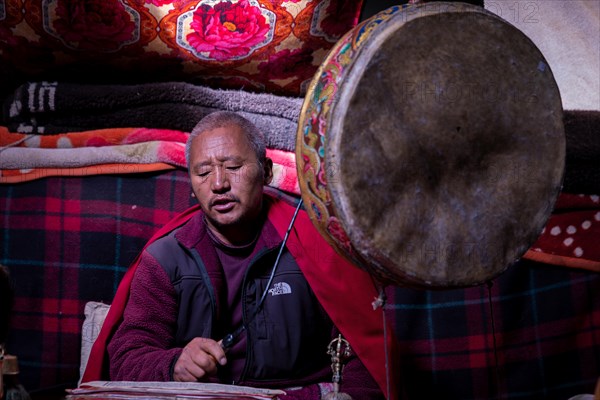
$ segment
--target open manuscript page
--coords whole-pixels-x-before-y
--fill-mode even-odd
[[[186,382],[142,382],[120,381],[95,381],[83,383],[77,389],[68,389],[67,400],[102,399],[150,398],[155,399],[201,399],[206,400],[211,399],[248,400],[252,399],[265,400],[277,399],[279,395],[285,395],[285,391],[232,385],[208,383]]]

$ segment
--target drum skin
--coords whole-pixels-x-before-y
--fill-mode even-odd
[[[565,141],[562,105],[559,90],[547,61],[530,39],[512,25],[477,5],[437,2],[392,7],[359,24],[336,44],[318,70],[308,88],[300,116],[297,135],[296,156],[301,195],[313,224],[337,251],[368,272],[378,284],[431,288],[446,288],[478,285],[495,278],[521,257],[536,240],[548,219],[561,188],[565,159]]]

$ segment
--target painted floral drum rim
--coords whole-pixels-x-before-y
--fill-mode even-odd
[[[560,189],[564,167],[565,147],[560,94],[549,67],[540,52],[526,36],[511,25],[480,7],[466,4],[436,2],[392,7],[375,15],[354,28],[338,41],[318,70],[308,88],[299,121],[296,148],[297,169],[301,193],[309,216],[323,237],[339,252],[359,267],[368,271],[379,283],[424,287],[457,287],[477,285],[494,278],[520,257],[535,240],[545,225]],[[520,218],[530,225],[527,229],[511,226],[499,226],[496,230],[504,230],[517,237],[500,244],[493,243],[497,235],[491,235],[490,243],[463,245],[458,254],[476,253],[478,271],[461,273],[457,278],[452,276],[455,271],[433,271],[448,268],[442,260],[439,268],[427,265],[439,261],[440,254],[435,254],[432,259],[415,261],[415,267],[405,268],[405,259],[390,257],[373,243],[369,235],[356,228],[356,216],[349,212],[344,196],[352,189],[341,183],[344,172],[337,159],[344,144],[341,132],[355,92],[370,59],[377,55],[378,49],[386,40],[420,19],[426,21],[423,17],[471,20],[475,25],[482,24],[492,37],[500,29],[502,35],[508,34],[519,43],[521,53],[514,55],[518,62],[522,55],[524,65],[535,59],[534,73],[538,73],[534,94],[528,93],[522,103],[533,103],[532,98],[540,99],[550,111],[532,126],[544,125],[527,139],[535,143],[541,137],[550,136],[547,146],[553,165],[540,164],[541,173],[539,187],[534,188],[534,206]],[[539,165],[539,159],[521,161],[525,149],[510,149],[525,167],[530,162]],[[456,245],[437,238],[429,246],[437,251],[442,247]],[[523,113],[540,111],[540,105],[535,103],[530,111],[524,109]],[[510,205],[509,212],[520,212],[518,205]],[[504,225],[510,225],[511,215],[504,215]],[[507,77],[507,85],[515,85],[514,77]],[[488,191],[496,193],[496,188],[485,187]],[[520,185],[512,190],[520,190],[524,185]],[[490,261],[483,259],[492,253]],[[504,167],[499,164],[491,167],[498,168]],[[484,214],[491,206],[487,205]]]

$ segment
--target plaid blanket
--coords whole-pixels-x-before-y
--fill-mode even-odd
[[[402,351],[400,381],[406,399],[436,398],[453,399],[566,399],[578,393],[591,393],[600,372],[600,286],[600,274],[590,271],[549,265],[523,259],[487,286],[439,291],[388,287],[387,322],[394,326]],[[79,358],[85,302],[91,301],[111,302],[118,284],[126,269],[153,232],[178,213],[194,203],[184,170],[171,170],[143,174],[55,177],[0,186],[0,208],[2,212],[2,238],[0,246],[0,262],[9,268],[16,287],[16,299],[7,351],[19,357],[22,384],[35,395],[76,387],[79,376]]]
[[[2,238],[0,248],[0,262],[8,267],[15,284],[16,297],[7,351],[18,356],[21,370],[20,378],[26,388],[34,392],[42,389],[74,387],[77,381],[84,306],[90,300],[110,303],[123,273],[152,233],[176,214],[194,203],[185,171],[178,170],[165,173],[158,173],[115,176],[101,175],[82,178],[51,178],[14,185],[0,185],[0,207],[2,211]]]
[[[393,313],[393,319],[400,343],[402,382],[407,399],[528,399],[568,399],[576,394],[591,393],[600,374],[600,295],[600,274],[573,270],[522,260],[487,286],[445,291],[421,291],[395,287],[393,294],[393,303],[387,306]]]

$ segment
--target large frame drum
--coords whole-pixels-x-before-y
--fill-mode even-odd
[[[435,2],[389,8],[358,25],[335,45],[310,84],[301,112],[296,145],[297,168],[302,197],[313,223],[332,246],[362,269],[367,270],[379,283],[434,288],[477,285],[496,277],[523,255],[540,234],[549,217],[561,187],[565,156],[565,141],[560,94],[549,65],[537,47],[518,29],[483,8],[469,4]]]

